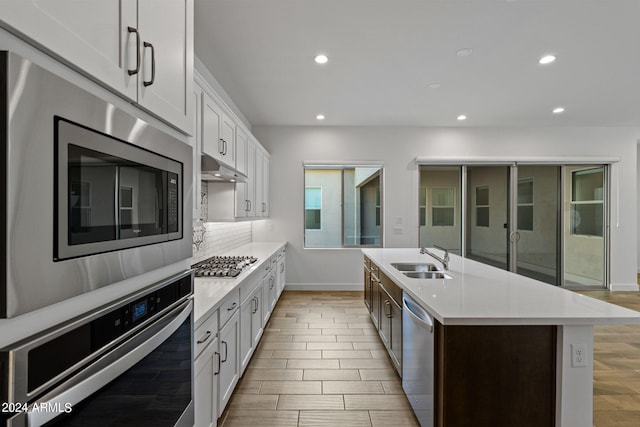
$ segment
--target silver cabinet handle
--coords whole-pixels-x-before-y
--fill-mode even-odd
[[[237,303],[235,301],[228,309],[227,307],[227,311],[231,311],[235,309],[237,307]]]
[[[258,299],[259,298],[255,297],[253,299],[254,304],[255,302],[255,307],[252,313],[255,314],[257,312],[258,308]]]
[[[249,204],[249,211],[253,210],[252,209],[252,204],[251,200],[248,200]]]
[[[146,49],[147,47],[151,48],[151,55],[152,55],[151,59],[152,63],[151,80],[147,81],[143,81],[143,85],[146,87],[151,85],[154,83],[155,79],[155,51],[154,46],[150,43],[145,41],[143,45]]]
[[[282,262],[280,271],[281,273],[284,272],[285,264],[283,263]]]
[[[246,204],[245,211],[248,212],[250,211],[249,205],[250,201],[249,200],[245,200]]]
[[[137,28],[132,27],[128,26],[128,32],[131,33],[135,33],[136,37],[136,66],[134,70],[128,69],[127,71],[129,76],[136,74],[139,72],[141,63],[140,40],[140,35],[137,29]]]
[[[227,342],[223,341],[222,342],[223,346],[224,344],[225,350],[225,356],[223,360],[220,361],[223,363],[225,363],[227,361],[228,355],[228,347]]]
[[[219,154],[224,154],[224,150],[223,148],[221,149],[224,145],[224,141],[221,137],[218,142],[218,148]]]
[[[207,331],[205,336],[204,337],[204,338],[198,340],[197,343],[200,344],[201,344],[207,341],[211,336],[211,331]]]
[[[217,356],[218,361],[217,366],[217,372],[214,373],[214,375],[218,375],[220,374],[221,366],[221,356],[219,352],[215,352],[214,355]]]
[[[227,154],[227,144],[226,140],[223,139],[223,150],[222,154],[225,155]]]

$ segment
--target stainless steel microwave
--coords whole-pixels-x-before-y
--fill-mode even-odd
[[[191,215],[192,193],[192,150],[189,145],[141,118],[133,107],[125,110],[38,65],[36,57],[32,59],[0,49],[0,169],[5,177],[0,182],[0,259],[0,318],[14,317],[191,258]]]
[[[67,259],[151,244],[182,238],[184,233],[180,223],[183,209],[182,199],[183,169],[182,163],[108,135],[56,116],[54,120],[54,149],[56,160],[54,171],[55,188],[54,207],[54,260],[59,261]]]

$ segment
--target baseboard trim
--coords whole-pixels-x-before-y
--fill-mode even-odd
[[[610,291],[636,291],[636,292],[640,290],[638,284],[610,284],[610,288],[609,286]]]
[[[285,290],[300,291],[363,291],[363,283],[287,283],[285,286]]]

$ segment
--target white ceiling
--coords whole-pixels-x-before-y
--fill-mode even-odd
[[[609,126],[640,125],[640,0],[195,0],[195,52],[253,125],[317,125],[316,114],[325,114],[324,125],[508,126],[587,125]],[[549,52],[558,56],[555,64],[540,66],[537,59]],[[319,67],[312,59],[320,51],[329,57],[329,63]],[[471,56],[459,57],[455,52],[467,48],[473,49]],[[555,115],[550,112],[558,105],[566,108],[565,114]],[[464,113],[469,118],[461,123],[455,118]],[[442,85],[436,89],[428,88],[433,82]]]

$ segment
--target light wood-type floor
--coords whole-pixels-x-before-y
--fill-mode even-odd
[[[419,426],[402,391],[400,379],[394,370],[366,312],[360,292],[296,292],[286,291],[282,295],[266,328],[262,340],[219,423],[221,427],[256,426],[359,426],[388,427]],[[594,427],[640,427],[640,325],[596,326],[594,352]],[[640,311],[640,297],[639,293],[588,291],[586,295]]]

